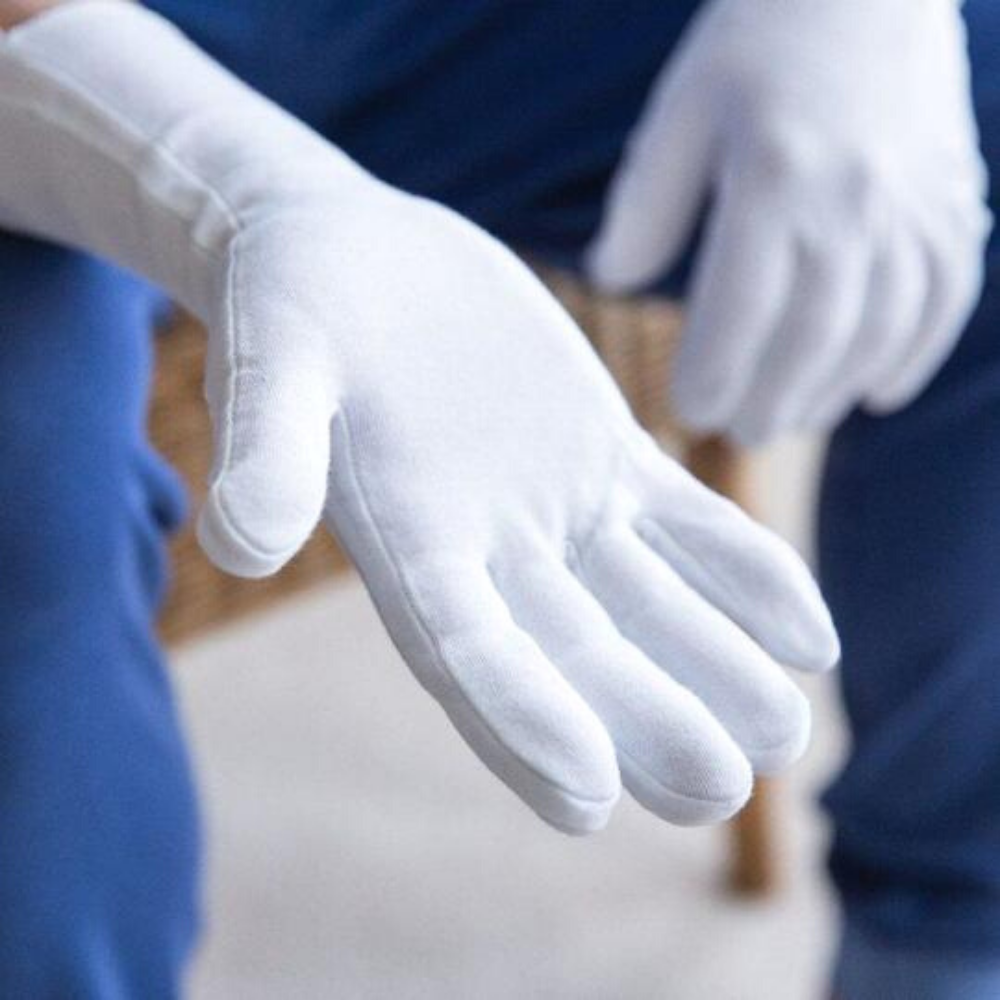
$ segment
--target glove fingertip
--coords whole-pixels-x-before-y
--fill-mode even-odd
[[[582,261],[584,272],[597,290],[609,294],[627,294],[649,288],[671,270],[677,250],[677,244],[672,231],[650,227],[648,218],[634,218],[631,210],[619,203],[609,205],[600,227],[583,254]]]
[[[872,416],[880,417],[889,415],[905,407],[919,395],[922,386],[915,386],[899,384],[884,387],[870,393],[864,402],[863,409]]]
[[[293,556],[300,546],[300,541],[279,551],[269,551],[252,541],[235,523],[227,512],[218,487],[213,487],[198,517],[196,532],[199,544],[209,559],[220,569],[235,576],[253,579],[266,577],[276,572]]]
[[[669,789],[643,769],[631,764],[626,767],[627,781],[630,792],[639,803],[655,815],[675,826],[693,827],[714,825],[729,820],[745,806],[752,794],[753,776],[749,763],[743,758],[739,767],[726,774],[727,786],[725,792],[709,796],[682,793]]]
[[[593,243],[585,250],[582,261],[585,273],[596,290],[608,294],[624,294],[635,291],[655,280],[656,268],[647,260],[639,261],[631,259],[632,255],[624,251],[617,240],[603,232],[598,234]]]
[[[794,656],[787,657],[789,665],[803,672],[816,674],[828,672],[839,664],[842,652],[839,636],[829,613],[821,598],[817,598],[818,607],[806,625],[800,631]]]
[[[681,358],[673,367],[669,378],[668,397],[670,408],[684,427],[699,435],[711,435],[725,432],[729,428],[728,413],[729,407],[725,387],[709,384],[698,366]]]

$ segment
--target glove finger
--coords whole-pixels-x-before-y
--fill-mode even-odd
[[[329,462],[330,426],[336,403],[314,365],[290,365],[289,359],[244,355],[224,366],[232,375],[222,386],[207,388],[214,426],[214,465],[207,498],[198,521],[198,537],[204,551],[220,568],[240,576],[261,577],[276,571],[301,547],[318,522],[324,503]],[[210,356],[209,371],[223,368]]]
[[[765,351],[758,358],[755,369],[730,417],[729,434],[744,445],[755,445],[800,426],[812,407],[825,401],[820,394],[826,377],[848,357],[853,333],[863,312],[870,272],[870,257],[862,241],[850,241],[834,248],[824,248],[820,253],[801,247],[797,256],[796,278],[784,312]],[[844,377],[854,382],[857,372],[845,369]]]
[[[660,457],[660,461],[648,461],[640,510],[632,521],[638,535],[681,576],[688,585],[755,639],[777,662],[810,672],[828,669],[839,660],[839,641],[828,611],[817,586],[805,564],[791,546],[747,516],[736,505],[705,487],[682,469]]]
[[[421,682],[439,702],[461,735],[486,766],[547,822],[565,832],[583,834],[605,827],[620,793],[620,781],[613,742],[598,717],[547,658],[537,642],[516,624],[484,567],[442,563],[415,576],[407,587],[407,617],[412,620],[414,607],[419,609],[419,624],[415,634],[392,627],[399,617],[392,613],[383,614],[397,645]],[[386,606],[386,595],[373,594],[382,609]]]
[[[671,72],[656,85],[638,126],[629,138],[621,160],[609,185],[599,230],[585,253],[586,270],[597,287],[612,292],[632,290],[647,285],[670,270],[687,245],[710,186],[712,161],[712,136],[699,92]]]
[[[747,761],[727,733],[697,697],[659,670],[646,656],[619,633],[601,605],[568,568],[542,550],[518,560],[507,574],[496,574],[499,587],[520,626],[531,635],[603,721],[613,739],[624,784],[641,804],[667,821],[684,825],[709,823],[728,818],[744,804],[751,790],[752,775]]]
[[[698,266],[672,377],[672,400],[681,419],[696,430],[711,431],[727,427],[760,356],[766,348],[792,283],[792,256],[787,240],[775,222],[779,215],[736,178],[727,187],[713,214]]]
[[[801,425],[808,430],[826,430],[839,424],[873,386],[879,386],[888,373],[894,370],[898,358],[907,348],[909,331],[915,327],[923,306],[925,277],[922,259],[911,236],[896,233],[876,256],[863,313],[841,362],[831,370],[824,385],[816,392],[817,403],[810,413],[802,414]]]
[[[782,670],[738,625],[692,590],[668,564],[624,524],[616,530],[598,535],[588,547],[583,564],[588,585],[610,614],[621,633],[678,682],[698,696],[731,735],[757,772],[774,772],[790,765],[803,754],[810,734],[810,710],[807,700]]]
[[[978,304],[983,284],[985,266],[983,234],[974,231],[947,239],[930,239],[925,244],[927,287],[922,314],[907,341],[904,353],[897,357],[895,371],[885,377],[880,385],[871,391],[866,401],[866,408],[875,413],[887,413],[905,406],[923,390],[951,354]]]

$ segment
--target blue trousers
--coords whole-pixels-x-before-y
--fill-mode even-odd
[[[174,998],[197,927],[198,832],[187,758],[153,632],[154,612],[164,585],[163,536],[177,523],[183,508],[179,487],[145,442],[144,420],[149,358],[150,289],[100,263],[50,247],[4,237],[0,242],[0,654],[0,996],[5,1000]]]
[[[0,998],[153,998],[177,996],[198,925],[199,836],[191,775],[152,627],[165,579],[164,538],[183,516],[182,494],[143,433],[155,291],[106,264],[30,241],[0,235]],[[1000,971],[1000,589],[1000,305],[1000,250],[992,248],[986,297],[955,356],[917,404],[887,419],[852,416],[832,442],[823,485],[819,536],[822,578],[844,641],[844,694],[854,740],[850,760],[825,800],[837,832],[830,865],[851,933],[845,957],[894,952],[972,961]],[[571,263],[597,225],[603,192],[650,83],[696,6],[695,0],[524,4],[479,0],[444,8],[431,19],[420,0],[387,0],[360,13],[348,0],[303,0],[290,12],[259,1],[156,0],[157,6],[217,57],[395,184],[446,201],[517,246]],[[1000,19],[989,0],[970,0],[977,105],[988,159],[1000,169]],[[845,1000],[877,995],[880,990],[845,980]]]

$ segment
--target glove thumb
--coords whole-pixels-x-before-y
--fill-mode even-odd
[[[207,500],[200,514],[197,531],[202,549],[219,568],[236,575],[257,578],[273,573],[289,560],[308,538],[320,518],[326,495],[330,447],[330,425],[337,405],[326,367],[289,346],[306,338],[293,337],[289,324],[278,326],[279,317],[263,315],[266,330],[240,330],[240,350],[210,343],[206,390],[214,427],[214,461]]]
[[[643,114],[629,139],[607,192],[601,225],[583,257],[585,269],[597,289],[610,292],[630,291],[650,284],[670,270],[686,247],[710,185],[712,147],[711,128],[697,88],[669,66],[655,86]]]

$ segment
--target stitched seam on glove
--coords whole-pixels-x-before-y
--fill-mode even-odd
[[[618,433],[614,434],[621,447],[609,471],[609,479],[610,483],[600,501],[597,505],[591,523],[583,533],[579,545],[570,540],[566,542],[564,548],[567,555],[573,554],[576,559],[586,553],[599,529],[605,521],[605,516],[614,498],[621,471],[629,456],[629,446],[624,438]]]
[[[708,566],[697,562],[683,546],[677,542],[652,519],[644,517],[635,521],[635,528],[640,537],[649,542],[677,571],[689,586],[693,585],[690,575],[684,572],[685,569],[694,570],[695,575],[700,574],[709,580],[728,599],[738,604],[743,599],[732,587],[731,583]],[[671,556],[668,560],[663,550]]]
[[[235,425],[235,412],[237,397],[237,385],[240,375],[240,322],[235,302],[241,260],[240,245],[241,230],[233,241],[226,275],[225,314],[223,329],[227,367],[225,389],[226,396],[221,434],[222,457],[217,474],[213,478],[212,488],[218,501],[218,509],[224,518],[227,530],[254,555],[269,560],[285,556],[289,549],[269,550],[256,543],[240,528],[229,507],[224,491],[216,488],[229,471]],[[297,549],[297,544],[290,551]]]

